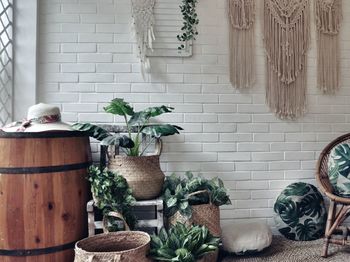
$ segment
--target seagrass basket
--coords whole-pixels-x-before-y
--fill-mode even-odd
[[[214,205],[211,201],[210,194],[207,190],[203,190],[189,194],[191,196],[203,193],[209,193],[209,203],[207,204],[195,205],[191,205],[192,211],[192,215],[190,219],[183,215],[178,211],[172,216],[168,218],[168,226],[174,225],[178,222],[188,225],[196,224],[197,225],[203,225],[207,227],[212,235],[217,237],[221,237],[220,216],[220,210],[218,206]]]
[[[103,227],[104,233],[83,239],[77,242],[75,246],[75,258],[74,262],[136,262],[150,262],[154,260],[147,258],[150,248],[150,237],[147,233],[139,231],[130,231],[129,227],[122,215],[117,212],[109,212],[103,219]],[[107,216],[118,218],[124,223],[126,231],[122,231],[111,233],[108,232],[108,225]]]
[[[147,233],[136,231],[119,231],[121,232],[99,234],[82,240],[77,242],[75,248],[75,258],[74,262],[95,262],[106,261],[117,262],[121,261],[126,262],[151,262],[152,260],[147,257],[150,247],[150,237]]]
[[[164,182],[165,176],[160,167],[159,155],[145,156],[125,156],[117,155],[110,158],[108,166],[109,170],[118,172],[118,174],[122,175],[127,181],[130,188],[132,189],[133,195],[137,200],[146,200],[153,199],[159,196],[161,192]]]

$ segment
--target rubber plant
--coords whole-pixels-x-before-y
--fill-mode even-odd
[[[196,35],[198,35],[197,26],[199,23],[198,15],[196,11],[196,5],[198,1],[199,0],[182,0],[180,7],[181,12],[183,17],[183,25],[181,29],[182,33],[181,35],[177,35],[177,39],[181,42],[182,42],[180,46],[177,48],[180,50],[185,49],[187,41],[196,39]]]
[[[175,134],[179,134],[179,130],[183,130],[181,127],[169,124],[154,124],[150,123],[151,119],[166,113],[172,112],[174,108],[163,105],[158,107],[150,107],[136,113],[131,105],[120,98],[115,98],[104,109],[105,112],[115,115],[123,116],[127,131],[127,135],[113,134],[102,128],[96,125],[88,123],[77,123],[72,126],[74,129],[87,132],[92,137],[100,141],[102,145],[119,145],[128,156],[142,156],[149,146],[158,138]],[[141,134],[149,135],[152,138],[141,152],[140,147],[142,143],[141,138]]]
[[[168,231],[162,228],[158,236],[154,235],[151,236],[151,249],[150,253],[151,257],[157,261],[167,261],[190,262],[194,262],[204,257],[205,255],[218,249],[220,239],[212,236],[209,231],[205,226],[187,226],[178,222],[177,224],[171,227]]]
[[[191,172],[187,171],[184,178],[181,178],[175,174],[166,177],[163,187],[163,198],[165,205],[164,212],[165,216],[170,217],[179,211],[181,215],[191,218],[192,214],[192,205],[209,204],[209,195],[205,193],[195,195],[191,195],[191,193],[202,191],[208,191],[210,195],[212,203],[217,206],[232,204],[222,181],[222,180],[217,177],[209,180],[200,176],[194,176]]]
[[[87,178],[91,184],[91,189],[96,205],[98,209],[102,210],[103,215],[107,215],[110,211],[115,211],[121,214],[124,218],[130,228],[133,229],[135,225],[137,220],[131,209],[133,204],[137,200],[132,196],[132,192],[128,185],[128,184],[124,177],[110,171],[106,168],[102,170],[98,167],[94,166],[89,167],[88,178]],[[123,229],[116,221],[109,216],[108,219],[110,226],[108,229],[110,231],[117,231]]]

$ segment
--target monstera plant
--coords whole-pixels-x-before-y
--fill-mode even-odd
[[[124,119],[127,135],[113,134],[102,128],[96,125],[88,123],[77,123],[73,125],[74,129],[87,132],[92,137],[100,141],[102,145],[109,146],[109,149],[114,149],[113,147],[117,146],[126,154],[120,155],[116,153],[117,150],[108,150],[108,167],[110,171],[116,171],[126,179],[136,199],[141,200],[151,199],[157,197],[161,192],[165,176],[160,168],[159,157],[161,150],[161,137],[177,134],[183,129],[177,125],[156,123],[152,120],[156,117],[166,113],[171,113],[174,108],[163,105],[158,107],[150,107],[140,111],[135,111],[131,105],[120,98],[116,98],[111,101],[109,105],[104,108],[105,112],[122,117]],[[158,149],[154,155],[146,154],[148,148],[157,141]],[[151,139],[143,141],[142,136],[146,136]]]
[[[150,123],[151,119],[166,113],[172,112],[174,108],[163,105],[158,107],[150,107],[136,113],[131,105],[120,98],[116,98],[111,101],[109,105],[104,108],[104,111],[112,114],[122,116],[125,122],[127,131],[127,135],[113,134],[98,126],[90,123],[77,123],[72,126],[74,129],[87,132],[92,137],[100,141],[102,145],[116,145],[121,147],[128,156],[142,156],[146,151],[149,145],[153,143],[155,139],[180,133],[178,131],[183,129],[177,125],[165,124],[158,124]],[[141,134],[147,135],[152,138],[141,151],[140,148],[142,141],[140,137]]]

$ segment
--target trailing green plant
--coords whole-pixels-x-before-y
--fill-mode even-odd
[[[105,112],[117,115],[122,116],[125,122],[127,131],[127,135],[113,134],[98,126],[88,123],[75,123],[72,127],[77,130],[87,132],[92,137],[100,141],[102,145],[111,145],[120,146],[123,151],[129,156],[141,156],[154,141],[164,136],[168,136],[176,134],[179,134],[179,130],[183,130],[181,127],[169,124],[154,124],[150,123],[150,120],[165,113],[170,113],[174,108],[166,106],[152,107],[147,108],[141,111],[135,112],[132,106],[128,103],[123,100],[125,99],[116,98],[111,101],[109,105],[104,108]],[[147,135],[152,138],[143,149],[141,152],[140,147],[142,143],[141,134]]]
[[[171,227],[168,231],[162,228],[158,236],[154,235],[151,236],[151,249],[150,254],[153,259],[160,261],[194,262],[201,258],[205,255],[218,249],[220,238],[213,237],[205,226],[187,226],[178,222],[177,224]]]
[[[136,217],[131,211],[133,203],[137,200],[132,196],[132,191],[129,187],[127,182],[124,177],[114,172],[110,171],[106,168],[102,170],[96,166],[90,166],[88,172],[88,179],[91,184],[91,190],[95,200],[95,204],[98,209],[102,210],[103,216],[107,215],[110,211],[116,211],[122,215],[130,228],[134,228],[137,221]],[[116,220],[111,218],[112,217],[107,217],[108,221],[111,226],[109,227],[109,231],[117,231],[122,229],[119,225]]]
[[[204,178],[200,176],[195,176],[190,172],[186,172],[184,178],[181,178],[175,174],[166,177],[163,187],[163,197],[165,205],[164,214],[168,217],[173,216],[178,210],[182,216],[183,215],[190,218],[192,215],[192,205],[208,204],[210,202],[218,206],[229,204],[232,204],[222,181],[222,180],[216,177],[210,180]],[[197,192],[202,192],[194,195],[192,194]]]
[[[195,36],[198,35],[197,26],[199,23],[198,15],[196,11],[196,5],[198,1],[199,0],[182,0],[182,4],[180,5],[180,9],[184,20],[183,25],[181,29],[182,30],[182,34],[181,35],[177,35],[177,39],[183,43],[177,49],[181,50],[185,48],[185,43],[190,40],[196,40]]]

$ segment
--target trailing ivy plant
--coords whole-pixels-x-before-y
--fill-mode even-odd
[[[185,173],[184,178],[181,178],[175,174],[166,177],[163,187],[163,197],[165,205],[164,213],[166,217],[170,217],[179,211],[181,215],[185,216],[189,218],[192,216],[192,205],[208,204],[210,202],[217,206],[232,204],[222,181],[222,180],[216,177],[210,180],[204,178],[200,176],[195,176],[189,171]],[[194,195],[191,193],[200,192],[202,191],[202,193]]]
[[[98,209],[102,210],[103,215],[107,215],[110,211],[116,211],[122,215],[127,223],[131,229],[135,227],[136,221],[137,219],[131,211],[133,203],[137,200],[132,196],[132,191],[129,187],[127,182],[124,177],[114,172],[110,171],[106,168],[102,170],[98,167],[94,166],[90,166],[88,172],[88,179],[91,184],[91,190],[94,197],[95,203]],[[107,217],[109,223],[111,226],[107,229],[110,231],[116,231],[121,230],[120,226],[115,220],[110,217]]]
[[[177,35],[177,39],[183,43],[177,49],[181,50],[185,48],[185,43],[190,40],[195,40],[196,35],[198,35],[197,26],[199,22],[198,16],[196,10],[196,5],[198,1],[199,0],[182,0],[182,4],[180,5],[180,9],[184,20],[183,25],[181,29],[182,30],[182,34],[181,35]]]
[[[72,127],[77,130],[87,132],[92,137],[100,141],[102,145],[115,145],[120,146],[123,151],[129,156],[141,156],[146,150],[155,140],[164,136],[168,136],[176,134],[179,134],[179,130],[183,130],[181,127],[169,124],[154,124],[150,123],[151,119],[166,113],[172,112],[174,108],[163,105],[158,107],[150,107],[136,113],[130,104],[119,98],[114,99],[104,108],[105,112],[115,115],[123,116],[127,130],[127,135],[113,134],[98,126],[88,123],[75,123]],[[147,135],[152,138],[141,152],[140,147],[142,143],[141,134]],[[132,134],[135,129],[136,133]]]
[[[187,226],[178,222],[177,224],[171,227],[168,231],[162,228],[158,236],[154,235],[151,236],[151,249],[150,253],[151,257],[157,261],[167,261],[190,262],[194,262],[199,260],[205,255],[218,249],[220,239],[212,236],[209,231],[205,226]]]

